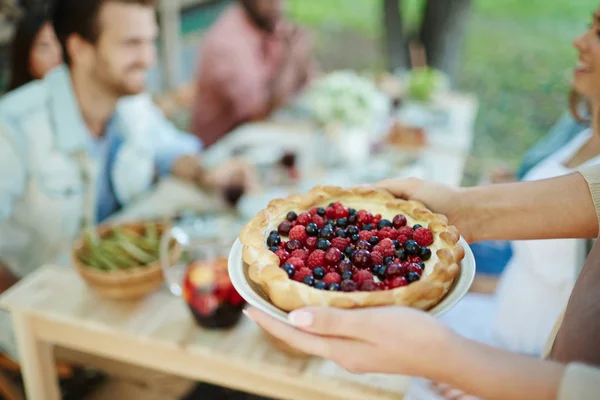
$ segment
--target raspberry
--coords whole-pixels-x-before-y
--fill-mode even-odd
[[[295,257],[291,257],[285,262],[288,264],[290,264],[295,267],[293,268],[297,271],[305,267],[305,263],[304,262],[301,258]]]
[[[360,210],[357,215],[357,222],[361,225],[365,225],[373,222],[373,218],[372,214],[364,210]]]
[[[341,278],[340,274],[339,274],[335,272],[328,272],[323,279],[323,282],[328,285],[333,284],[340,284],[342,279]]]
[[[418,264],[414,263],[409,263],[406,269],[405,270],[405,274],[407,274],[411,272],[414,272],[421,276],[423,271],[421,267]]]
[[[310,209],[309,212],[310,215],[313,216],[317,215],[318,209],[318,207],[314,207]]]
[[[325,219],[322,217],[316,214],[312,216],[312,222],[316,224],[319,229],[322,229],[325,225]]]
[[[280,261],[280,265],[281,265],[285,264],[287,260],[290,256],[290,254],[286,251],[282,249],[278,249],[274,254],[278,257]]]
[[[423,247],[431,245],[433,243],[434,239],[433,233],[428,229],[426,228],[418,228],[414,233],[413,237],[419,246]]]
[[[346,218],[349,216],[349,212],[348,208],[347,208],[340,204],[341,205],[338,205],[334,206],[335,216],[336,219],[345,218]]]
[[[359,290],[362,291],[371,291],[378,290],[380,287],[380,285],[372,280],[365,280],[360,286]]]
[[[382,220],[382,215],[380,214],[378,214],[373,217],[373,224],[376,225]]]
[[[377,236],[378,236],[380,240],[387,239],[391,239],[391,233],[389,228],[383,228],[382,230],[378,231]]]
[[[321,250],[315,250],[308,256],[307,265],[311,270],[317,267],[323,267],[325,264],[325,252]]]
[[[386,245],[382,246],[381,243],[374,247],[372,251],[380,254],[384,257],[393,257],[395,254],[395,248],[392,243],[392,246]],[[383,239],[386,240],[390,240],[391,242],[391,239]]]
[[[383,258],[384,258],[383,254],[379,252],[373,251],[371,254],[372,261],[374,265],[383,265]]]
[[[360,239],[366,241],[368,241],[371,237],[375,236],[372,231],[360,231],[359,234]],[[381,240],[381,237],[380,238]]]
[[[312,222],[312,218],[310,214],[306,213],[302,213],[297,217],[296,221],[298,225],[302,225],[305,226],[309,223]]]
[[[422,262],[422,261],[421,257],[417,256],[409,256],[408,259],[409,262],[412,263],[417,263]]]
[[[298,240],[303,243],[305,243],[308,237],[306,230],[304,226],[299,225],[299,226],[294,227],[290,232],[289,237],[290,241],[297,240]]]
[[[327,265],[336,265],[340,261],[341,257],[342,254],[340,250],[334,247],[331,248],[326,251],[325,256],[325,261]]]
[[[394,240],[398,239],[399,234],[397,230],[393,228],[386,227],[379,231],[378,234],[379,238],[382,239],[388,238]]]
[[[397,239],[401,244],[405,244],[406,242],[407,241],[411,239],[407,236],[403,235],[399,235]]]
[[[352,280],[348,279],[343,281],[342,282],[340,285],[342,291],[347,292],[352,292],[358,289],[357,284]]]
[[[315,249],[318,242],[318,238],[316,237],[308,237],[306,240],[306,246],[309,250],[313,250]]]
[[[304,279],[305,278],[309,276],[312,276],[312,271],[308,268],[302,268],[299,270],[297,270],[292,279],[298,282],[302,282]]]
[[[403,277],[395,277],[390,281],[389,286],[392,289],[400,287],[405,286],[408,284],[407,280]]]
[[[363,284],[363,282],[370,280],[372,281],[373,280],[373,276],[370,271],[364,270],[359,270],[353,277],[353,279],[359,286]]]
[[[332,207],[328,207],[326,210],[326,215],[327,219],[332,220],[330,219],[335,219],[335,209]]]
[[[405,236],[409,239],[412,239],[413,237],[413,231],[412,227],[405,226],[403,227],[402,227],[397,230],[399,235],[398,238],[400,238],[400,236]]]
[[[392,223],[395,228],[400,228],[407,225],[407,220],[405,216],[399,214],[394,217]]]
[[[308,257],[308,253],[306,250],[298,249],[300,250],[296,250],[291,253],[291,257],[298,258],[300,258],[305,264],[307,261]]]
[[[346,247],[350,246],[351,242],[350,238],[345,238],[337,237],[331,240],[332,247],[336,248],[343,252],[344,250],[345,252]]]

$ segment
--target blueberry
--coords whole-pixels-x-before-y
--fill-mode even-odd
[[[357,290],[358,286],[357,285],[354,281],[350,280],[343,280],[340,287],[341,287],[341,290],[345,292],[351,292]]]
[[[345,260],[346,258],[346,256],[343,252],[341,255],[341,260]]]
[[[418,224],[416,224],[413,226],[413,230],[417,230],[418,228],[422,228],[422,225]]]
[[[425,268],[425,263],[423,262],[418,262],[417,265],[419,265],[423,271]]]
[[[340,289],[340,285],[336,283],[333,283],[329,285],[327,289],[330,291],[339,291]]]
[[[280,245],[281,244],[281,240],[279,235],[277,233],[275,234],[271,234],[267,239],[267,246],[271,247],[275,247]]]
[[[331,243],[327,240],[323,239],[320,239],[317,243],[317,249],[325,251],[329,249],[331,247]]]
[[[371,244],[373,246],[377,245],[379,242],[379,238],[376,236],[371,237],[368,241],[370,245]]]
[[[353,255],[355,250],[354,249],[352,246],[349,246],[345,248],[344,253],[347,257],[351,258]]]
[[[346,228],[348,225],[348,219],[346,218],[339,218],[336,223],[337,227],[344,228]]]
[[[357,210],[353,208],[349,208],[349,215],[352,216],[356,215],[357,214]]]
[[[379,266],[379,267],[376,273],[377,277],[382,281],[386,279],[386,271],[387,267],[385,266]]]
[[[314,288],[317,289],[322,290],[326,290],[327,288],[327,284],[321,281],[314,283]]]
[[[333,229],[335,225],[335,221],[333,220],[329,220],[325,223],[325,227],[329,227],[329,228]]]
[[[353,273],[350,271],[346,271],[341,274],[342,280],[352,280],[353,276]]]
[[[359,230],[357,226],[352,225],[347,228],[348,235],[354,235],[359,233]]]
[[[370,231],[374,229],[374,228],[373,224],[366,224],[362,227],[361,231],[362,230]]]
[[[333,207],[334,205],[333,201],[332,203],[329,204],[328,207]]]
[[[396,250],[397,250],[401,249],[401,245],[399,241],[397,240],[392,240],[392,242],[394,245]]]
[[[293,265],[289,264],[284,264],[282,267],[283,270],[287,273],[289,278],[291,278],[294,276],[295,270]]]
[[[286,219],[291,222],[295,221],[297,218],[297,214],[294,212],[292,211],[287,213]]]
[[[317,214],[320,216],[325,216],[326,214],[326,209],[322,207],[321,207],[317,209]]]
[[[270,236],[279,236],[279,234],[278,230],[273,230],[270,232]]]
[[[303,283],[310,286],[313,286],[315,282],[315,280],[313,276],[308,276],[303,279]]]
[[[351,240],[352,242],[356,242],[360,240],[360,236],[357,234],[355,234],[351,236]]]
[[[314,223],[308,223],[306,227],[306,233],[310,236],[317,236],[319,232],[317,225]]]
[[[377,275],[378,273],[379,268],[383,266],[381,265],[373,265],[371,268],[371,272],[373,275]]]
[[[409,272],[406,276],[407,281],[410,283],[417,281],[420,279],[420,275],[416,272]]]
[[[355,215],[350,215],[348,219],[348,223],[351,224],[355,224],[357,220],[357,216]]]
[[[407,255],[405,250],[400,249],[395,252],[396,257],[402,261],[407,261]]]
[[[384,265],[387,265],[393,262],[393,257],[387,256],[383,258]]]
[[[416,241],[412,240],[407,240],[404,246],[407,254],[413,256],[419,255],[420,251],[420,248]]]
[[[319,235],[320,238],[324,239],[329,240],[333,239],[334,235],[334,231],[332,228],[328,227],[324,227],[321,231]]]
[[[386,219],[383,219],[378,223],[377,228],[380,230],[384,228],[389,228],[393,227],[393,226],[392,222]]]
[[[427,247],[422,247],[419,254],[420,258],[424,261],[426,261],[430,259],[432,255],[431,249]]]
[[[280,248],[277,246],[272,246],[268,248],[270,249],[269,250],[273,252],[275,252]]]
[[[347,238],[348,236],[348,235],[347,231],[343,229],[340,229],[336,231],[336,236],[342,238]]]
[[[313,276],[317,279],[323,279],[323,278],[325,275],[325,269],[321,267],[318,267],[313,270]]]

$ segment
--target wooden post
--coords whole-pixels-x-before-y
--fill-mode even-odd
[[[399,0],[383,0],[382,9],[385,32],[384,37],[388,66],[388,71],[393,72],[397,69],[404,69],[408,67],[406,48],[406,41],[404,37],[403,27],[401,15],[401,10],[399,6]]]
[[[175,88],[179,83],[181,71],[180,61],[181,53],[181,44],[180,40],[181,22],[180,16],[181,8],[181,0],[160,0],[159,4],[160,28],[160,62],[163,90],[169,90]]]
[[[441,70],[453,78],[459,63],[462,43],[467,22],[470,12],[472,0],[427,0],[420,33],[420,37],[425,48],[429,65],[433,67]]]

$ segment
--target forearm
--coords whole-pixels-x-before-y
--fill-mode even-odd
[[[444,352],[444,359],[437,364],[443,367],[430,378],[436,381],[446,383],[468,394],[489,400],[509,400],[513,399],[544,400],[556,400],[559,392],[560,383],[566,367],[557,363],[515,354],[464,338],[455,335],[449,343],[448,351]]]
[[[575,173],[564,176],[540,181],[494,185],[464,189],[461,195],[463,199],[462,203],[466,205],[463,213],[470,215],[468,219],[472,222],[473,241],[496,240],[519,240],[561,238],[594,238],[598,236],[598,221],[593,201],[586,181],[580,173]]]

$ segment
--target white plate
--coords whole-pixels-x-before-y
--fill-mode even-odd
[[[228,262],[228,269],[230,278],[233,285],[238,292],[250,305],[259,309],[276,319],[285,323],[289,323],[287,317],[288,313],[273,305],[267,296],[258,285],[251,280],[248,275],[248,265],[243,262],[242,257],[242,245],[238,238],[235,242],[230,252]],[[462,245],[465,251],[465,256],[460,265],[461,269],[460,274],[445,297],[433,308],[427,312],[437,317],[440,316],[455,306],[466,295],[474,280],[476,269],[474,256],[469,246],[465,240],[461,238],[459,243]]]

